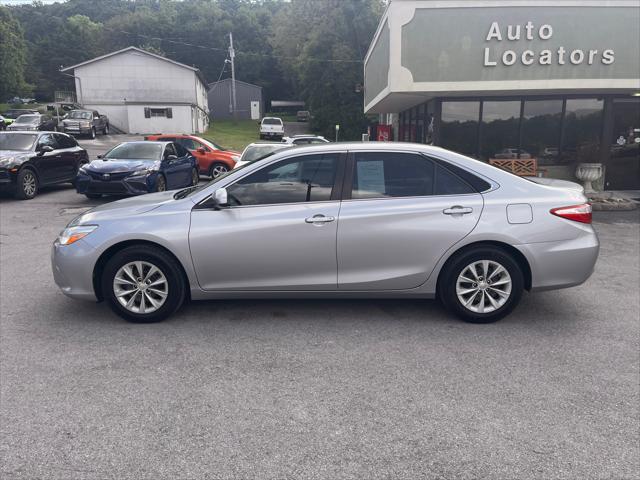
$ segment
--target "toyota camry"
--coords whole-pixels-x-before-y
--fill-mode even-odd
[[[159,321],[176,312],[186,299],[265,298],[287,297],[326,298],[439,298],[451,312],[470,322],[490,322],[502,318],[515,308],[524,293],[581,285],[592,274],[600,246],[591,224],[591,208],[580,187],[574,183],[522,178],[489,165],[440,148],[414,144],[332,144],[286,149],[219,177],[205,185],[122,200],[97,207],[72,221],[53,244],[52,259],[55,281],[66,295],[80,299],[106,301],[115,312],[131,322]]]

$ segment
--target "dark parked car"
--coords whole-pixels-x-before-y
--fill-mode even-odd
[[[11,191],[19,199],[30,199],[36,196],[41,186],[74,181],[80,166],[88,162],[88,156],[86,150],[78,146],[74,138],[66,134],[49,132],[0,132],[0,189]]]
[[[57,121],[49,115],[35,114],[25,114],[19,116],[12,124],[7,127],[7,130],[12,131],[55,131],[57,128]]]
[[[198,166],[195,158],[187,149],[173,142],[151,141],[122,142],[101,157],[78,170],[76,185],[77,192],[85,195],[89,198],[97,198],[104,194],[119,195],[135,195],[181,188],[198,184],[199,179]]]

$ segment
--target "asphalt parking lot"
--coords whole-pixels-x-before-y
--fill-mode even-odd
[[[51,243],[66,223],[83,210],[96,204],[66,186],[46,189],[31,202],[0,197],[0,479],[375,479],[379,478],[420,479],[634,479],[640,476],[639,432],[640,412],[640,224],[637,212],[597,213],[595,224],[603,246],[594,276],[584,285],[573,289],[525,295],[519,308],[507,319],[492,325],[469,325],[450,317],[436,301],[283,301],[214,301],[189,304],[167,322],[149,325],[131,325],[114,316],[105,305],[79,302],[66,298],[53,283],[49,257]],[[91,158],[105,149],[110,138],[99,138],[90,148]]]

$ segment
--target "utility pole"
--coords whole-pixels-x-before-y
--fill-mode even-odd
[[[233,45],[233,39],[231,31],[229,34],[230,45],[229,48],[229,54],[231,63],[232,83],[232,95],[233,115],[234,123],[237,119],[237,109],[236,94],[235,71],[235,65],[234,63],[235,53]]]

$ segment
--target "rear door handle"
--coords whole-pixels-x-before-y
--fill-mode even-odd
[[[323,223],[327,223],[335,221],[335,217],[331,216],[327,216],[320,214],[318,214],[311,217],[305,218],[305,222],[310,224]]]
[[[443,214],[448,215],[455,215],[459,214],[461,215],[465,214],[469,214],[473,212],[473,208],[469,207],[457,206],[457,205],[443,210]]]

